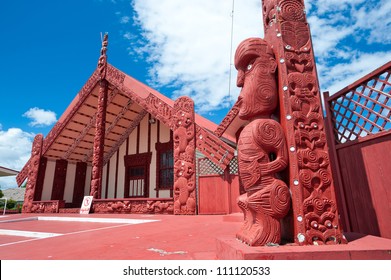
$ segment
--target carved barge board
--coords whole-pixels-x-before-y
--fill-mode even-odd
[[[35,190],[38,178],[39,173],[39,169],[42,155],[43,141],[43,134],[39,134],[35,136],[34,141],[32,147],[31,157],[28,163],[28,175],[27,173],[28,181],[26,187],[23,206],[22,211],[24,213],[29,213],[33,211],[33,202],[35,194]]]

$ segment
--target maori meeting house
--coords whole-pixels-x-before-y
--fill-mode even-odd
[[[391,238],[391,194],[390,190],[391,174],[391,121],[391,61],[335,94],[324,93],[323,105],[318,83],[310,32],[305,13],[303,1],[295,0],[278,1],[263,0],[265,38],[250,38],[242,42],[236,51],[235,66],[238,71],[237,85],[243,89],[238,99],[219,126],[195,113],[193,100],[186,96],[173,100],[133,78],[107,62],[108,35],[103,38],[98,66],[47,136],[37,135],[34,140],[31,157],[17,177],[18,186],[27,180],[23,213],[79,213],[84,196],[93,196],[91,213],[156,214],[190,215],[244,213],[244,224],[236,237],[245,243],[255,246],[281,242],[281,236],[299,244],[335,244],[346,243],[343,231],[356,232]]]

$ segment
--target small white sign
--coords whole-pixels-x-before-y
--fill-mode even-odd
[[[84,196],[84,197],[80,210],[80,214],[89,214],[90,210],[92,204],[93,196]]]

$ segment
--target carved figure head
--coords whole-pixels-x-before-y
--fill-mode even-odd
[[[291,94],[296,96],[300,99],[303,100],[310,99],[314,98],[317,94],[317,90],[316,79],[313,75],[307,74],[296,73],[292,73],[288,75],[289,85],[289,89],[291,93]]]
[[[242,88],[238,101],[239,107],[239,117],[243,119],[252,119],[258,116],[270,116],[277,107],[278,98],[276,80],[276,71],[277,67],[272,50],[266,42],[266,41],[260,38],[249,38],[240,43],[235,54],[235,66],[238,71],[237,82],[237,86]]]

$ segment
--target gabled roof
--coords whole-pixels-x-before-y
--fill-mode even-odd
[[[14,170],[4,167],[0,166],[0,177],[9,176],[13,176],[18,174],[20,172],[15,170]]]
[[[144,117],[148,113],[166,125],[170,127],[171,123],[171,111],[174,105],[174,101],[155,90],[127,75],[108,63],[106,78],[109,85],[108,98],[106,110],[106,127],[104,153],[104,163],[106,163],[133,131]],[[98,96],[100,76],[97,68],[63,114],[44,140],[43,144],[42,155],[52,159],[63,159],[73,162],[84,162],[91,163],[92,159]],[[224,168],[228,165],[234,154],[234,149],[213,134],[217,127],[214,123],[196,114],[195,119],[197,135],[198,147],[204,154],[217,164]],[[22,170],[17,178],[18,186],[26,179],[29,161]],[[227,136],[227,141],[234,141],[233,137]]]

